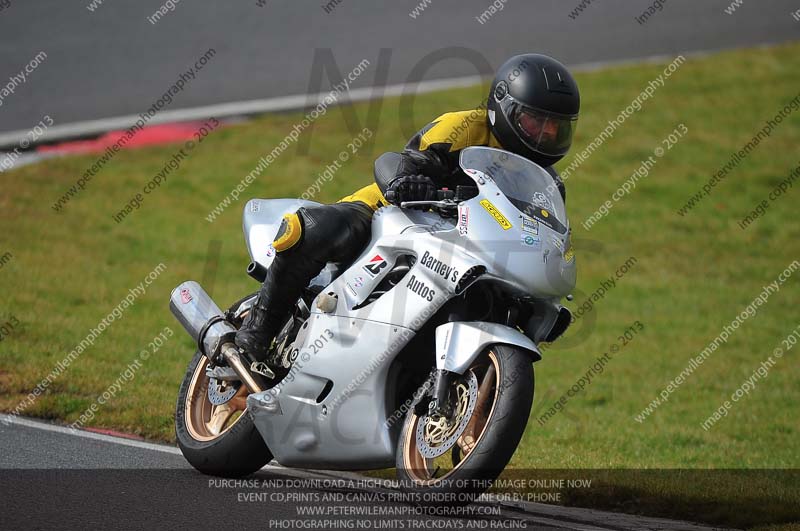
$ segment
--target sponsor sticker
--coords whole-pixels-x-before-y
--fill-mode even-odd
[[[408,282],[407,281],[406,287],[411,291],[422,298],[430,302],[432,301],[435,295],[435,291],[427,286],[423,281],[417,280],[415,275],[412,275]]]
[[[367,264],[362,267],[370,276],[374,277],[378,275],[382,269],[388,265],[385,259],[380,255],[375,255]]]
[[[538,191],[533,194],[532,199],[532,203],[537,206],[544,209],[552,209],[552,204],[550,200],[543,192]]]
[[[522,217],[522,230],[530,233],[534,235],[538,235],[539,231],[539,226],[538,222],[530,218]]]
[[[267,248],[265,253],[267,257],[273,257],[275,253],[275,249],[274,249],[273,245],[270,244]]]
[[[458,206],[458,231],[461,236],[467,236],[468,232],[469,220],[469,206]]]
[[[353,283],[356,288],[360,288],[364,286],[365,282],[365,281],[364,277],[360,276],[358,276],[354,278]]]
[[[443,261],[432,256],[429,251],[425,251],[420,261],[421,264],[433,272],[441,276],[446,280],[449,278],[451,282],[456,282],[460,273],[452,266]]]
[[[541,240],[531,235],[523,234],[521,238],[521,241],[524,245],[535,248],[541,248]]]
[[[513,227],[509,220],[487,199],[484,199],[480,201],[481,206],[487,211],[504,230],[508,230]]]
[[[565,262],[571,262],[574,258],[574,250],[575,249],[571,248],[565,252],[563,256]]]
[[[449,345],[450,337],[450,329],[445,330],[445,335],[442,346],[442,352],[443,352],[440,358],[440,359],[444,360],[446,357],[447,349]]]
[[[563,255],[564,250],[564,246],[562,241],[559,238],[555,237],[551,237],[551,241],[555,247],[559,249],[562,253]]]
[[[531,214],[533,218],[541,224],[559,233],[563,234],[567,232],[566,227],[554,216],[546,209],[534,209]]]
[[[349,292],[355,297],[357,297],[357,293],[355,289],[348,283],[346,283],[346,287]]]
[[[185,288],[180,291],[180,295],[182,304],[187,304],[193,300],[193,298],[189,290]]]

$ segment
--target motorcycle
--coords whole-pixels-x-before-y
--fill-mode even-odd
[[[467,503],[482,493],[508,464],[526,429],[534,394],[533,363],[542,359],[538,344],[555,340],[568,328],[572,315],[560,302],[576,285],[576,265],[565,206],[551,176],[537,164],[501,149],[469,146],[460,153],[460,167],[475,185],[439,190],[438,200],[409,202],[379,209],[373,219],[371,241],[353,264],[328,264],[304,291],[273,346],[268,364],[252,360],[233,343],[233,336],[254,303],[255,293],[242,299],[223,312],[197,282],[186,281],[173,290],[169,308],[198,346],[181,385],[175,415],[177,441],[184,456],[195,468],[207,474],[238,477],[253,473],[272,460],[289,467],[336,470],[364,470],[394,467],[405,489],[450,495],[448,499]],[[271,245],[283,215],[314,202],[290,199],[250,200],[245,206],[243,227],[251,261],[247,273],[261,282],[276,253]]]

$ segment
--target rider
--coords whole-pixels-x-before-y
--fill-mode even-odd
[[[393,204],[409,201],[435,199],[437,189],[444,187],[455,188],[461,174],[458,163],[460,150],[470,146],[487,146],[501,148],[527,158],[545,168],[551,174],[563,198],[566,194],[563,184],[552,166],[564,156],[570,147],[579,111],[580,99],[576,82],[563,64],[545,55],[526,54],[512,57],[500,67],[491,86],[487,104],[470,111],[446,113],[427,125],[410,140],[402,153],[385,153],[375,161],[375,184],[367,186],[333,204],[299,208],[296,213],[285,215],[273,244],[276,254],[256,301],[235,337],[235,343],[260,361],[264,360],[273,341],[303,289],[329,262],[352,263],[369,241],[372,215],[379,208],[388,204],[384,194],[390,190]]]

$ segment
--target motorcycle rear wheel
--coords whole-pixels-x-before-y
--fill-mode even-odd
[[[191,465],[204,474],[226,477],[240,477],[248,475],[260,469],[271,460],[272,456],[256,428],[246,408],[246,389],[243,385],[231,400],[220,406],[215,406],[208,400],[207,391],[209,380],[204,371],[209,360],[198,351],[190,363],[180,389],[176,407],[175,418],[176,437],[180,450]]]
[[[206,474],[225,477],[242,477],[257,471],[270,461],[273,457],[256,428],[246,406],[247,389],[243,384],[230,400],[220,405],[213,405],[208,397],[209,379],[206,375],[205,369],[209,362],[208,358],[198,351],[190,362],[180,388],[175,411],[175,426],[178,445],[185,458],[194,468]],[[240,301],[232,307],[238,307]]]

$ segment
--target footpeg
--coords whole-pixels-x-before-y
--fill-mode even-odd
[[[251,372],[243,360],[237,348],[231,341],[222,345],[221,350],[221,354],[225,360],[229,367],[233,369],[251,393],[259,393],[263,391],[267,384],[259,374]]]
[[[255,373],[259,374],[267,378],[271,379],[275,379],[276,377],[275,373],[272,371],[266,363],[258,361],[253,361],[250,366],[250,370]]]
[[[239,377],[233,369],[229,367],[218,366],[211,368],[209,365],[206,369],[206,376],[220,381],[240,381]]]

